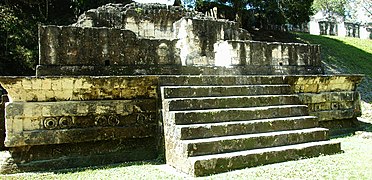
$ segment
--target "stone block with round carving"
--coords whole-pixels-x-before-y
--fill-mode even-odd
[[[78,142],[132,138],[141,138],[154,136],[155,130],[157,125],[156,114],[156,103],[155,99],[142,100],[111,100],[89,101],[71,101],[49,102],[18,102],[8,103],[6,107],[6,117],[7,121],[6,126],[6,136],[5,145],[8,147],[15,147],[29,145],[56,144]],[[53,138],[48,137],[53,134]]]
[[[6,105],[6,134],[5,145],[8,147],[14,147],[73,143],[108,140],[117,140],[131,138],[143,138],[154,137],[157,125],[157,114],[156,105],[158,77],[145,77],[138,76],[134,77],[18,77],[0,77],[0,84],[7,90],[10,101]]]

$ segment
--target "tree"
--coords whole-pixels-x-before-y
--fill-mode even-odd
[[[237,25],[242,26],[242,22],[243,12],[248,4],[248,0],[219,0],[223,3],[226,3],[230,5],[231,5],[233,12],[235,12],[235,21],[239,24]]]
[[[370,0],[358,0],[360,4],[369,15],[370,16],[372,16],[372,1]]]
[[[309,21],[309,18],[312,13],[311,7],[314,0],[270,0],[266,1],[254,0],[249,0],[248,6],[250,10],[254,11],[255,19],[259,21],[258,23],[261,24],[261,27],[265,28],[265,25],[280,25],[288,23],[296,25],[300,25],[301,24]]]
[[[336,15],[343,16],[344,18],[345,14],[345,5],[347,2],[347,0],[314,0],[313,6],[313,10],[314,8],[315,12],[322,11],[326,14],[327,17],[333,17]]]
[[[21,18],[17,17],[15,12],[10,8],[6,6],[0,5],[0,41],[2,42],[0,45],[0,75],[32,75],[32,68],[35,64],[37,57],[37,47],[33,42],[37,40],[37,33],[35,33],[35,37],[31,37],[34,33],[29,29],[33,29],[32,25],[25,21]],[[13,74],[10,72],[14,72]]]
[[[363,16],[371,18],[370,19],[366,21],[372,21],[372,1],[366,0],[348,0],[347,8],[345,9],[349,10],[347,12],[348,17],[357,21],[361,21],[359,19],[359,16]]]
[[[185,8],[190,9],[191,9],[195,8],[196,4],[196,1],[194,0],[182,0],[182,4]]]
[[[217,6],[219,10],[219,14],[223,14],[223,17],[231,20],[235,20],[245,28],[249,28],[253,25],[262,28],[266,28],[270,25],[282,25],[288,23],[299,25],[303,23],[308,22],[310,16],[313,12],[311,8],[313,0],[268,0],[264,1],[260,0],[217,0],[213,1],[201,0],[196,0],[196,10],[204,12]],[[190,0],[183,0],[186,1]]]
[[[281,0],[280,3],[280,7],[283,12],[284,16],[285,16],[286,22],[295,25],[299,25],[306,22],[310,21],[310,16],[313,15],[312,4],[313,4],[313,0]]]
[[[182,3],[181,0],[175,0],[173,5],[176,6],[181,6]]]

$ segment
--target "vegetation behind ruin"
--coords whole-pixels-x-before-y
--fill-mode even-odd
[[[53,0],[39,1],[31,0],[33,1],[18,0],[12,1],[6,0],[0,2],[0,42],[0,75],[33,75],[38,61],[38,36],[37,34],[38,24],[46,24],[67,25],[75,22],[80,14],[90,9],[96,8],[108,3],[129,3],[133,1],[129,0],[75,0],[63,1]],[[278,3],[274,0],[266,1],[252,1],[220,0],[216,1],[204,0],[196,0],[193,8],[199,11],[206,12],[214,7],[218,7],[219,11],[218,17],[239,21],[243,28],[249,29],[253,26],[266,29],[268,24],[277,25],[282,25],[286,23],[299,24],[308,21],[311,13],[311,5],[314,0],[305,0],[289,3],[285,0]],[[189,1],[183,0],[184,4]]]

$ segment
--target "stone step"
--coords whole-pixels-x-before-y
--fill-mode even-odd
[[[218,97],[213,97],[191,98],[183,98],[165,99],[163,102],[165,103],[164,107],[168,107],[170,111],[185,110],[209,109],[228,108],[234,108],[255,107],[266,106],[279,105],[300,104],[299,98],[295,95],[262,95],[258,96],[240,96]]]
[[[244,135],[226,136],[210,138],[199,139],[191,140],[183,140],[182,142],[187,148],[188,156],[196,156],[232,152],[246,150],[263,148],[272,147],[295,144],[317,141],[328,140],[328,130],[323,128],[309,128],[311,129],[306,129],[286,131],[281,131],[265,133],[251,134]]]
[[[161,89],[163,93],[164,98],[178,98],[199,97],[207,97],[230,96],[237,96],[260,95],[282,95],[291,93],[291,89],[290,85],[281,84],[283,85],[247,85],[215,86],[163,86]]]
[[[307,157],[315,157],[321,155],[328,155],[335,154],[341,152],[340,143],[336,142],[324,141],[317,142],[312,142],[292,145],[275,147],[270,148],[258,149],[228,153],[210,155],[190,157],[188,159],[191,167],[184,170],[189,172],[187,173],[197,176],[204,176],[217,173],[225,172],[236,169],[240,169],[250,167],[281,162],[300,159]]]
[[[285,84],[285,80],[284,76],[266,75],[255,75],[251,76],[233,75],[229,75],[225,76],[221,75],[202,75],[204,76],[193,75],[173,76],[160,76],[160,86],[198,86],[203,85],[207,86],[226,85],[255,85],[260,84],[258,85],[265,84]]]
[[[265,119],[246,121],[238,121],[215,123],[200,124],[184,125],[176,125],[177,130],[175,131],[180,133],[179,137],[182,140],[205,138],[246,134],[261,133],[279,131],[300,129],[311,128],[318,126],[316,119],[318,117],[310,116],[300,116],[298,117],[291,117],[281,118]]]
[[[303,105],[281,105],[279,106],[268,106],[260,107],[238,108],[215,109],[201,110],[175,111],[169,111],[169,117],[174,119],[176,125],[190,124],[209,123],[223,122],[232,121],[240,121],[251,120],[264,119],[286,117],[292,117],[299,116],[308,115],[308,111],[307,106]]]

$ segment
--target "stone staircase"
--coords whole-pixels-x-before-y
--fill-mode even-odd
[[[195,176],[201,176],[254,166],[317,156],[321,154],[332,154],[340,152],[340,143],[330,142],[327,129],[317,128],[318,124],[316,117],[309,116],[307,106],[301,105],[298,96],[291,94],[291,87],[285,83],[282,76],[184,76],[172,77],[162,77],[161,88],[163,111],[163,118],[165,138],[166,160],[168,164],[183,172]]]

